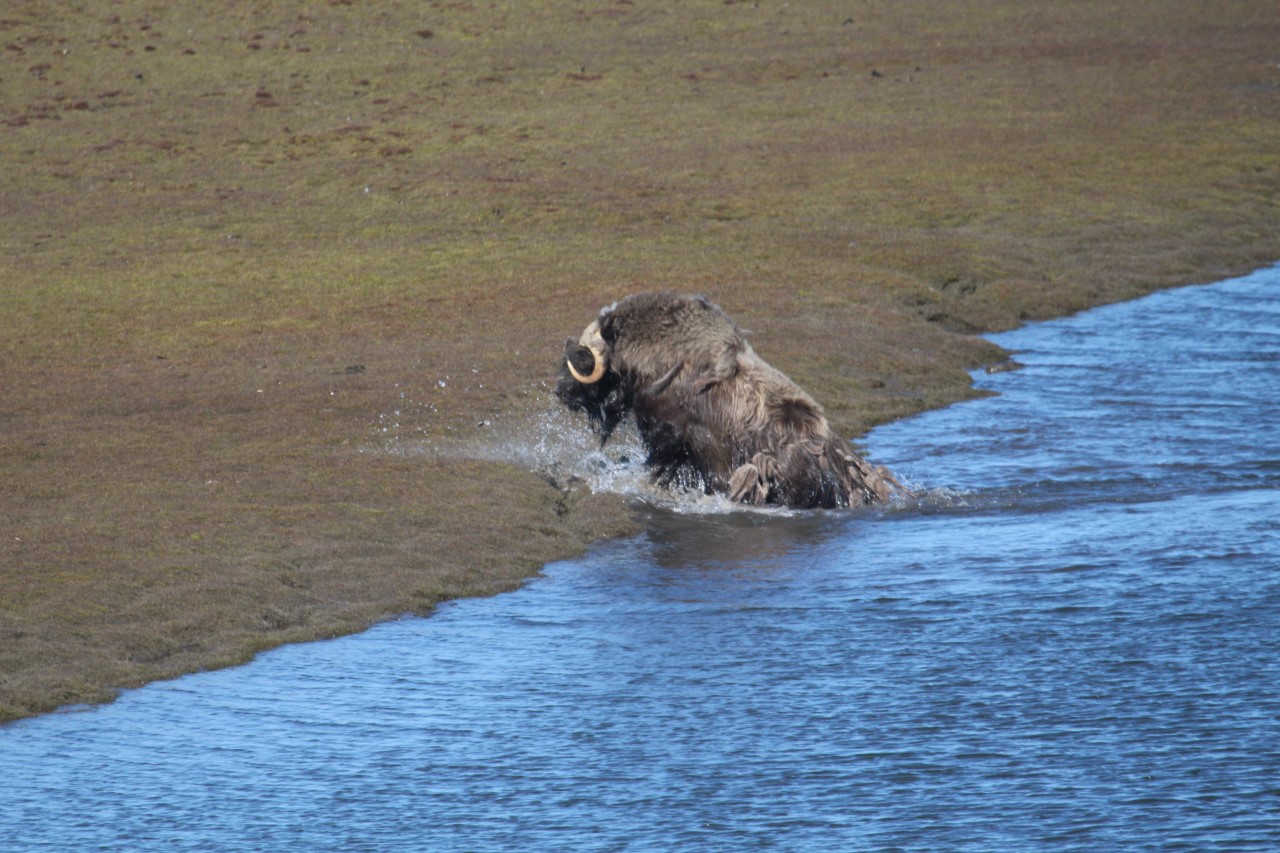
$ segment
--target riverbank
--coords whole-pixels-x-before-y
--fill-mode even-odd
[[[573,495],[487,448],[536,435],[562,343],[603,305],[635,289],[666,287],[706,292],[753,333],[757,350],[815,394],[846,434],[970,395],[968,372],[1003,355],[973,334],[1248,270],[1280,258],[1280,23],[1255,4],[1154,3],[927,6],[763,3],[540,5],[538,14],[464,4],[422,12],[333,2],[303,15],[286,3],[155,8],[127,1],[84,14],[36,3],[0,20],[0,369],[0,510],[0,720],[110,698],[116,689],[243,660],[274,645],[347,633],[402,612],[428,612],[439,600],[511,589],[545,563],[632,528],[625,502],[610,495]]]

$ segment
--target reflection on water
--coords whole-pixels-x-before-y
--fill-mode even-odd
[[[799,512],[787,514],[766,510],[745,511],[729,514],[698,515],[650,507],[641,512],[646,522],[646,539],[649,560],[664,568],[705,568],[780,567],[803,550],[815,548],[847,528],[847,519],[836,514]]]
[[[1239,281],[1173,292],[997,337],[1027,368],[978,380],[1002,394],[877,430],[870,454],[926,489],[924,498],[886,509],[841,513],[690,513],[687,506],[646,507],[646,533],[560,565],[516,594],[452,604],[430,619],[388,623],[356,637],[278,650],[245,667],[154,685],[90,713],[53,715],[0,729],[0,837],[14,850],[676,850],[1132,850],[1280,850],[1280,273],[1272,269]]]

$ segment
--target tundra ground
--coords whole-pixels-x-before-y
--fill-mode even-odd
[[[973,334],[1247,270],[1280,258],[1280,22],[1269,4],[1174,2],[761,2],[323,3],[33,3],[9,3],[0,19],[0,720],[110,698],[118,688],[239,661],[280,643],[337,635],[404,612],[428,613],[440,600],[512,589],[546,562],[632,528],[626,504],[608,494],[573,499],[520,463],[466,450],[525,436],[552,404],[547,389],[563,344],[604,305],[633,290],[662,287],[706,293],[753,333],[757,351],[815,395],[844,434],[967,397],[969,370],[1004,357]]]

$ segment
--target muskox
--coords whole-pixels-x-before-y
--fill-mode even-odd
[[[569,409],[585,411],[603,446],[628,413],[632,413],[647,454],[646,464],[654,481],[662,486],[681,486],[721,494],[736,502],[826,508],[864,505],[887,500],[902,489],[887,470],[866,463],[831,429],[820,405],[794,382],[759,357],[742,332],[721,309],[703,297],[661,292],[635,294],[603,309],[578,339],[567,339],[556,395]]]

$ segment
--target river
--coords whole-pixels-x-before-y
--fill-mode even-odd
[[[645,532],[559,564],[514,594],[450,604],[428,619],[396,620],[349,638],[277,649],[244,666],[130,690],[109,706],[30,719],[0,728],[0,849],[15,851],[901,850],[905,851],[1280,850],[1280,267],[1214,285],[1184,288],[995,336],[1024,368],[975,378],[995,395],[884,427],[867,437],[868,455],[910,479],[923,496],[886,509],[837,513],[706,511],[695,502],[640,503]]]

